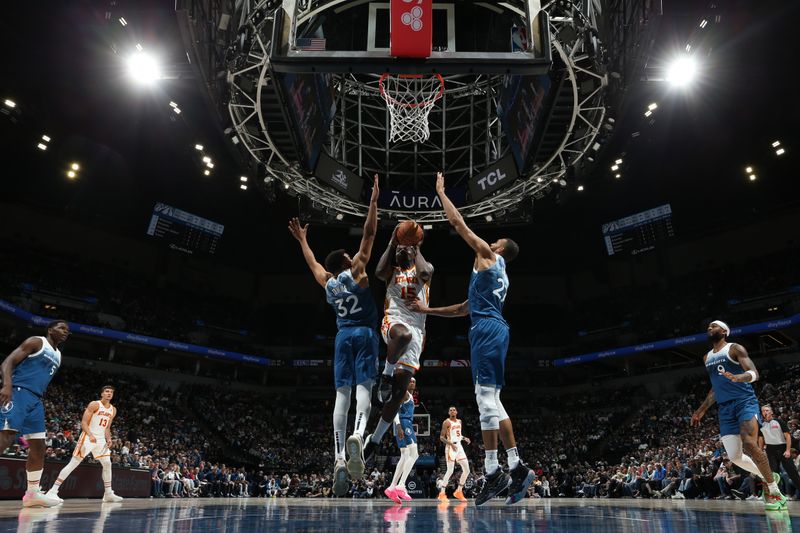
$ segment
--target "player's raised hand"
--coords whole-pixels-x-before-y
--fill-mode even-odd
[[[377,172],[374,176],[374,182],[370,200],[370,203],[376,203],[378,199],[379,195],[379,178]]]
[[[437,175],[435,189],[438,195],[439,194],[444,194],[445,191],[444,186],[444,176],[442,172],[437,172]]]
[[[299,218],[295,217],[289,221],[289,225],[288,229],[294,238],[301,242],[305,242],[309,225],[305,223],[305,226],[301,225]]]

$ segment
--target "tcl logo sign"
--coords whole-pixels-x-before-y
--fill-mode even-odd
[[[470,193],[473,201],[477,201],[514,181],[518,176],[517,168],[512,154],[509,154],[494,163],[481,173],[471,178],[469,182]]]
[[[477,182],[483,192],[487,189],[487,184],[489,187],[493,186],[503,180],[508,176],[499,168],[495,170],[490,172],[484,177],[477,180]]]

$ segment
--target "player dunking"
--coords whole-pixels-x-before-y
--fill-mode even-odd
[[[348,438],[347,448],[353,464],[348,463],[348,470],[354,475],[363,470],[365,463],[371,461],[375,449],[392,422],[400,407],[411,379],[418,369],[424,341],[425,315],[408,309],[407,303],[415,297],[427,303],[430,283],[433,273],[433,266],[425,260],[417,246],[403,246],[398,243],[395,230],[385,251],[379,261],[376,271],[376,276],[387,283],[385,306],[385,316],[380,330],[387,345],[387,356],[382,380],[391,379],[391,397],[383,396],[384,406],[375,431],[368,438],[361,449],[359,441],[353,437]],[[362,462],[356,462],[351,458],[358,457],[358,449],[363,451]],[[392,258],[397,263],[392,267]]]
[[[374,176],[374,184],[359,250],[352,259],[343,249],[333,251],[326,258],[324,267],[318,263],[307,242],[308,224],[302,226],[297,218],[290,220],[289,231],[299,242],[305,259],[316,281],[325,289],[327,300],[336,313],[338,330],[335,341],[334,372],[336,395],[333,417],[335,452],[334,481],[332,489],[336,496],[343,496],[349,488],[344,436],[346,432],[352,385],[356,384],[356,416],[353,436],[358,442],[362,441],[371,407],[371,394],[378,367],[379,340],[376,329],[378,322],[377,309],[369,288],[369,280],[365,269],[370,258],[377,226],[378,175]],[[359,451],[357,460],[361,462],[362,468],[356,477],[363,475],[363,462]]]
[[[459,500],[466,501],[463,491],[464,485],[469,475],[470,471],[469,464],[461,442],[471,443],[470,439],[462,434],[462,421],[457,417],[458,412],[455,406],[451,406],[448,411],[449,417],[443,422],[440,437],[440,441],[444,443],[447,468],[438,497],[439,501],[448,501],[446,494],[446,489],[449,481],[454,472],[456,462],[461,468],[461,476],[456,490],[453,495]]]
[[[500,400],[500,393],[504,383],[504,369],[509,340],[509,327],[501,314],[509,284],[505,265],[518,255],[518,245],[509,238],[500,239],[490,245],[472,232],[452,202],[445,193],[443,176],[441,172],[437,174],[436,189],[450,224],[476,253],[469,285],[467,301],[446,307],[430,309],[420,302],[410,303],[411,307],[421,312],[449,317],[470,315],[472,324],[469,333],[472,371],[485,451],[486,482],[476,498],[476,505],[481,506],[507,488],[509,493],[505,504],[513,504],[523,498],[535,475],[520,459],[511,421]],[[510,477],[499,467],[497,456],[499,437],[507,451]]]
[[[412,377],[406,393],[394,421],[395,427],[395,438],[401,453],[391,484],[383,493],[398,504],[403,500],[412,500],[411,496],[407,492],[405,483],[419,456],[417,445],[417,440],[413,425],[414,408],[415,408],[413,393],[415,389],[416,380]]]
[[[27,482],[27,489],[23,497],[23,507],[52,507],[62,502],[58,499],[48,496],[40,491],[40,481],[44,464],[45,442],[45,413],[42,398],[53,376],[60,366],[61,354],[59,347],[68,338],[70,331],[66,321],[56,320],[48,324],[46,337],[29,337],[5,359],[0,367],[3,379],[3,384],[0,390],[0,422],[2,426],[0,433],[0,450],[6,450],[18,434],[22,434],[29,442],[29,453],[26,464]]]
[[[117,410],[110,402],[113,398],[115,389],[109,384],[101,388],[100,400],[90,402],[83,414],[81,425],[82,432],[70,462],[61,470],[55,483],[47,493],[49,497],[59,498],[58,491],[65,480],[80,464],[90,453],[99,461],[102,467],[102,477],[104,485],[104,491],[103,502],[121,502],[123,498],[113,493],[112,486],[112,467],[110,457],[111,453],[108,447],[111,442],[110,428],[113,421],[116,416]]]
[[[709,407],[715,403],[719,403],[719,419],[721,440],[731,461],[740,467],[765,480],[763,496],[766,510],[781,510],[786,508],[787,498],[780,492],[777,483],[781,478],[772,472],[767,455],[757,444],[759,431],[759,405],[751,384],[758,379],[758,373],[745,348],[739,344],[729,343],[727,339],[730,334],[730,329],[723,321],[715,320],[708,325],[707,333],[714,346],[703,358],[712,386],[705,400],[692,416],[690,425],[698,426]]]

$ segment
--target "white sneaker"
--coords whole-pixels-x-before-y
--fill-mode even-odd
[[[108,491],[110,492],[105,492],[105,493],[102,499],[103,502],[112,502],[114,503],[123,501],[124,498],[115,494],[113,491]]]
[[[58,503],[63,503],[64,501],[63,499],[59,497],[57,492],[55,492],[51,489],[45,493],[48,497],[56,499],[60,502]]]
[[[38,491],[34,492],[26,492],[23,498],[23,507],[53,507],[61,504],[64,501],[55,496]]]

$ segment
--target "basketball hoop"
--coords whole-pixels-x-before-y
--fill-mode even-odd
[[[437,74],[425,76],[421,75],[393,75],[386,73],[380,76],[379,85],[380,92],[387,105],[390,115],[390,141],[411,141],[417,143],[425,142],[429,137],[428,116],[435,102],[442,97],[444,90],[444,80],[441,75]]]

